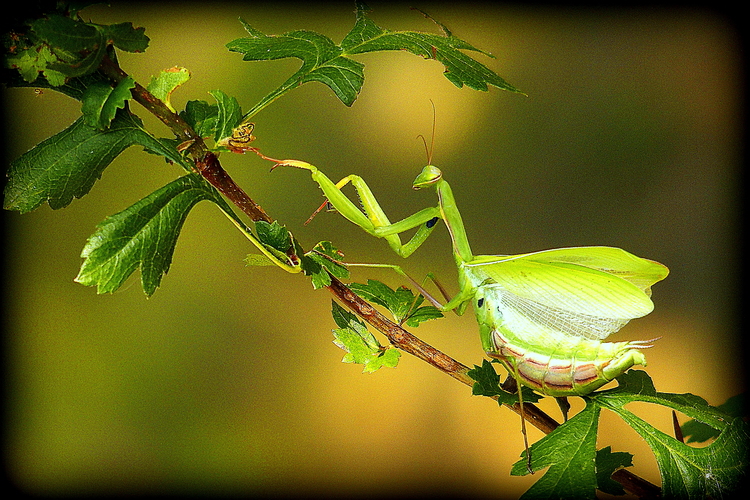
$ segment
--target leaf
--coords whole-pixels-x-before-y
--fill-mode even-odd
[[[6,67],[17,69],[24,81],[28,83],[32,83],[36,81],[40,72],[42,72],[50,86],[55,87],[65,84],[66,78],[64,74],[49,68],[50,63],[54,63],[59,61],[46,44],[41,43],[36,46],[21,50],[18,54],[6,57]]]
[[[368,8],[363,3],[357,3],[356,22],[350,33],[337,45],[328,37],[311,31],[301,30],[291,31],[279,36],[267,35],[240,20],[250,36],[231,41],[226,45],[230,51],[242,53],[244,61],[265,61],[293,57],[302,60],[302,66],[284,83],[261,100],[247,115],[251,116],[287,91],[304,83],[314,81],[326,84],[345,105],[351,106],[357,98],[364,81],[363,64],[350,58],[352,55],[385,50],[404,50],[426,58],[435,58],[445,66],[445,75],[451,82],[460,87],[466,85],[474,89],[487,91],[488,85],[515,92],[520,92],[488,68],[465,54],[461,50],[482,52],[446,31],[441,35],[409,31],[390,31],[379,27],[367,17]]]
[[[585,409],[544,437],[530,447],[532,470],[537,471],[549,466],[547,472],[520,498],[525,499],[539,498],[544,499],[550,498],[563,499],[594,499],[597,482],[594,456],[596,452],[596,440],[600,408],[596,405],[587,405]],[[523,475],[528,474],[526,457],[513,464],[511,475]]]
[[[302,260],[302,269],[305,274],[311,276],[314,289],[318,289],[330,285],[331,281],[328,273],[340,279],[347,279],[349,276],[349,270],[338,261],[343,255],[328,241],[324,241],[316,244],[314,248],[305,254]]]
[[[692,419],[681,426],[683,436],[687,438],[686,443],[697,442],[705,442],[718,436],[720,432],[708,425],[694,419]],[[747,417],[747,393],[743,393],[730,398],[723,404],[718,406],[717,409],[732,417]]]
[[[272,223],[270,223],[263,221],[256,221],[256,232],[259,240],[267,246],[275,249],[283,253],[287,251],[291,245],[291,237],[289,232],[284,225],[280,225],[277,220]]]
[[[603,492],[613,495],[623,495],[626,493],[621,484],[611,478],[612,474],[616,471],[623,468],[632,466],[632,454],[624,452],[612,452],[610,445],[596,452],[596,466],[597,488]]]
[[[85,124],[83,117],[76,120],[70,127],[40,143],[32,149],[11,163],[8,173],[8,182],[5,188],[4,208],[24,212],[31,211],[47,201],[52,209],[65,208],[74,198],[79,198],[87,194],[107,166],[126,148],[138,143],[152,152],[163,156],[178,164],[183,161],[179,153],[167,143],[155,138],[143,129],[139,118],[121,109],[107,130],[101,131]]]
[[[478,52],[491,57],[491,55],[454,36],[441,24],[436,22],[443,30],[443,35],[409,31],[392,31],[381,28],[367,17],[368,8],[359,2],[356,14],[357,20],[353,29],[340,43],[345,54],[357,54],[376,51],[391,50],[404,50],[428,59],[435,59],[445,66],[444,76],[459,88],[465,85],[475,90],[488,91],[488,84],[504,90],[521,93],[518,89],[509,84],[487,67],[460,51],[463,50]]]
[[[232,131],[242,122],[242,113],[237,99],[229,96],[220,90],[208,92],[216,99],[218,108],[217,118],[214,139],[217,142],[224,138],[232,135]]]
[[[518,394],[507,392],[500,387],[500,377],[495,370],[492,362],[484,359],[481,367],[474,365],[474,368],[469,370],[467,374],[476,381],[472,388],[472,395],[478,395],[490,397],[497,396],[499,404],[505,404],[512,405],[518,402]],[[522,392],[523,402],[539,402],[540,396],[534,393],[526,387],[523,387]]]
[[[85,124],[89,126],[101,130],[108,128],[118,109],[123,109],[127,100],[132,97],[130,90],[135,87],[135,82],[131,77],[127,77],[120,82],[114,89],[108,83],[99,83],[89,86],[84,93],[82,101],[82,112]]]
[[[332,313],[334,320],[340,328],[333,330],[335,339],[334,344],[347,352],[341,362],[364,364],[363,373],[371,373],[382,367],[395,367],[400,357],[399,351],[394,348],[385,348],[380,345],[375,338],[367,329],[365,325],[353,314],[339,306],[336,302],[332,301]]]
[[[46,17],[35,20],[31,24],[31,28],[36,35],[54,48],[60,49],[69,53],[75,53],[93,50],[104,41],[101,31],[94,25],[72,19],[68,17],[56,14],[51,14]]]
[[[216,130],[219,110],[218,105],[214,104],[209,104],[205,101],[199,100],[192,100],[187,102],[185,110],[180,112],[180,116],[194,129],[199,136],[204,137],[213,136]]]
[[[175,111],[171,104],[170,99],[172,92],[178,87],[187,82],[190,78],[190,73],[186,68],[178,67],[174,67],[169,69],[161,71],[158,76],[152,77],[147,87],[148,91],[157,98],[164,102],[170,110]]]
[[[85,259],[75,280],[85,285],[96,285],[98,293],[110,293],[116,291],[136,269],[140,267],[142,287],[147,296],[151,296],[159,285],[162,277],[169,269],[178,236],[185,219],[194,205],[201,200],[215,200],[216,193],[198,174],[189,174],[171,182],[123,211],[109,217],[99,224],[83,249],[81,256]]]
[[[702,399],[691,394],[660,393],[655,391],[647,374],[639,370],[632,370],[617,378],[620,385],[616,388],[595,393],[585,399],[617,413],[648,443],[655,455],[660,471],[664,498],[698,498],[726,496],[737,488],[749,464],[748,460],[750,433],[747,423],[741,418],[728,419],[725,414],[710,406]],[[707,447],[693,448],[662,432],[625,409],[623,405],[636,401],[649,402],[672,408],[722,431],[717,439]]]
[[[104,36],[113,43],[115,47],[128,52],[141,52],[145,51],[149,43],[149,37],[145,35],[145,27],[134,28],[131,22],[125,22],[125,23],[103,26]]]
[[[367,284],[351,283],[348,287],[364,299],[378,304],[388,309],[399,324],[405,323],[410,326],[417,327],[422,322],[444,316],[437,308],[431,306],[420,306],[424,299],[421,295],[416,297],[410,289],[403,287],[394,290],[377,280],[368,280]]]

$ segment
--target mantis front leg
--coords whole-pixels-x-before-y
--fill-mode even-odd
[[[289,166],[309,170],[313,179],[320,187],[331,205],[343,216],[373,236],[385,239],[393,250],[401,257],[408,257],[426,240],[442,216],[439,207],[432,207],[424,209],[398,222],[391,223],[374,196],[369,187],[361,177],[354,175],[350,175],[335,183],[314,166],[305,162],[294,160],[282,160],[275,166]],[[351,183],[361,200],[362,210],[341,191],[345,185]],[[402,244],[399,234],[417,227],[417,232],[406,243]]]

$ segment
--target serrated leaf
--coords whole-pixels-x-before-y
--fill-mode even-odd
[[[422,322],[431,319],[442,317],[443,315],[438,309],[431,306],[420,306],[424,299],[421,295],[416,297],[412,291],[404,287],[394,290],[377,280],[368,280],[367,284],[352,283],[348,286],[362,298],[387,308],[399,324],[405,323],[415,328]]]
[[[596,440],[600,408],[596,405],[587,405],[585,409],[544,437],[530,447],[532,470],[537,471],[549,467],[546,473],[520,498],[525,499],[537,498],[542,499],[554,498],[559,499],[594,499],[597,482],[594,457],[596,452]],[[513,464],[511,475],[523,475],[528,474],[526,457]],[[526,456],[525,450],[521,457]]]
[[[236,98],[229,96],[220,90],[208,92],[216,99],[218,108],[216,126],[214,136],[214,140],[217,142],[226,137],[230,137],[234,129],[239,126],[242,120],[242,112],[239,104]]]
[[[614,495],[623,495],[626,493],[621,484],[611,478],[612,474],[616,471],[625,467],[630,467],[633,465],[632,461],[633,455],[625,452],[612,452],[610,445],[596,452],[596,467],[597,487],[600,491]]]
[[[98,293],[110,293],[116,291],[136,269],[140,267],[142,287],[147,296],[151,296],[159,285],[162,277],[169,269],[176,242],[185,219],[194,205],[200,201],[217,197],[214,190],[197,174],[189,174],[171,182],[119,213],[109,217],[97,226],[97,230],[88,240],[81,255],[85,259],[75,280],[85,285],[96,286]]]
[[[103,42],[102,34],[96,26],[67,17],[56,14],[51,14],[46,17],[35,20],[31,24],[31,28],[35,34],[53,47],[61,49],[68,52],[75,53],[85,51],[90,51]]]
[[[20,51],[18,54],[6,57],[6,67],[17,69],[24,81],[28,83],[32,83],[36,81],[40,72],[42,73],[51,87],[58,87],[64,84],[66,80],[65,75],[48,67],[51,63],[55,63],[59,61],[57,57],[50,49],[47,45],[43,43]]]
[[[410,31],[392,31],[379,27],[367,16],[368,8],[360,3],[357,10],[357,20],[353,30],[341,41],[341,47],[346,55],[388,50],[404,50],[427,59],[435,59],[445,66],[444,76],[459,88],[465,85],[475,90],[487,91],[489,85],[505,90],[520,93],[520,91],[508,83],[487,67],[460,51],[463,50],[478,52],[491,57],[491,55],[454,36],[442,24],[437,23],[443,30],[443,35]]]
[[[364,373],[371,373],[382,367],[395,367],[400,357],[398,350],[394,348],[385,348],[380,345],[372,334],[368,331],[366,327],[356,316],[332,301],[332,315],[339,329],[333,330],[335,345],[347,352],[341,362],[362,364]]]
[[[216,130],[219,110],[218,105],[210,104],[205,101],[199,100],[192,100],[187,102],[185,110],[180,112],[180,116],[194,129],[199,136],[204,137],[214,136]]]
[[[130,90],[135,87],[135,81],[130,77],[125,77],[114,89],[108,83],[99,83],[89,86],[84,93],[82,100],[82,106],[81,110],[83,115],[84,121],[88,126],[101,130],[107,129],[114,118],[118,109],[123,109],[127,100],[132,97]]]
[[[32,149],[11,163],[8,173],[8,182],[5,188],[4,208],[24,212],[31,211],[47,201],[52,209],[65,208],[74,198],[79,198],[87,194],[107,166],[127,147],[138,144],[177,163],[182,161],[180,154],[168,145],[155,138],[145,131],[137,117],[121,110],[112,121],[108,130],[100,131],[85,124],[83,118],[76,120],[70,127],[40,143]]]
[[[264,61],[292,57],[300,59],[302,64],[298,71],[278,88],[270,93],[248,112],[249,117],[292,88],[307,82],[316,81],[327,85],[345,105],[351,106],[356,99],[364,81],[363,64],[350,58],[352,55],[385,50],[403,50],[429,59],[433,58],[443,63],[445,76],[458,87],[465,85],[471,88],[486,91],[489,85],[515,92],[520,92],[488,68],[460,51],[465,50],[484,53],[444,29],[442,35],[409,31],[391,31],[378,27],[367,15],[368,9],[363,3],[357,3],[356,22],[350,33],[337,45],[328,37],[311,31],[297,30],[278,36],[268,36],[241,20],[249,36],[231,41],[226,45],[230,51],[242,53],[244,61]]]
[[[145,34],[145,27],[134,28],[131,22],[124,23],[104,26],[104,36],[113,43],[115,47],[128,52],[144,52],[148,46],[150,39]]]
[[[275,249],[283,253],[287,251],[291,245],[291,237],[289,232],[285,226],[279,224],[277,220],[270,223],[263,221],[256,221],[256,231],[259,241],[270,247]]]
[[[511,393],[504,390],[500,387],[500,377],[495,370],[492,362],[484,359],[481,367],[476,365],[466,373],[476,381],[472,388],[472,395],[478,395],[498,398],[498,403],[512,405],[518,402],[518,397],[517,393]],[[522,393],[523,401],[533,403],[539,401],[540,396],[534,393],[526,387],[522,387]]]
[[[348,269],[337,261],[343,256],[329,241],[320,242],[310,251],[305,254],[302,259],[301,264],[302,269],[305,274],[311,277],[314,289],[318,289],[330,285],[331,281],[329,273],[334,276],[340,279],[346,279],[350,276]]]
[[[676,394],[655,392],[647,374],[639,370],[632,370],[617,378],[619,386],[614,389],[593,393],[587,399],[620,415],[652,448],[658,464],[662,480],[662,493],[665,498],[704,498],[708,496],[717,498],[728,495],[737,487],[749,464],[748,458],[750,435],[747,424],[742,418],[728,419],[724,413],[708,405],[703,399],[691,394]],[[635,401],[648,402],[672,408],[721,431],[717,440],[704,448],[693,448],[662,432],[624,408],[626,404]]]
[[[147,87],[148,91],[157,98],[164,102],[170,110],[175,111],[170,102],[171,95],[174,90],[185,83],[190,79],[190,73],[186,68],[178,67],[174,67],[169,69],[161,71],[158,76],[152,77]]]
[[[721,433],[712,427],[697,420],[691,419],[681,426],[682,433],[687,443],[696,442],[704,442],[717,437]],[[718,406],[716,409],[731,417],[747,417],[747,393],[743,393],[730,398],[723,404]]]

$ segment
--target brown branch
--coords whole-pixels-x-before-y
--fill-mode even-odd
[[[182,118],[138,83],[131,91],[134,99],[168,126],[179,140],[190,143],[187,149],[195,163],[195,170],[255,222],[260,221],[272,222],[272,218],[239,187],[222,167],[216,155],[208,150],[204,142]],[[475,382],[468,374],[469,368],[421,340],[388,319],[331,275],[332,283],[326,288],[348,308],[387,337],[394,346],[424,361],[471,388]],[[661,491],[659,487],[624,469],[620,469],[611,476],[627,490],[643,498],[658,498]],[[524,403],[523,414],[517,404],[507,406],[547,435],[560,425],[532,403]],[[101,71],[116,83],[128,76],[114,61],[106,56],[100,67]]]
[[[272,222],[271,217],[242,190],[227,173],[220,164],[216,155],[207,148],[202,138],[196,134],[190,125],[162,101],[154,96],[145,88],[136,82],[134,88],[130,90],[134,100],[140,104],[170,128],[179,141],[190,144],[187,149],[194,161],[196,171],[201,175],[249,217],[254,221]],[[105,56],[99,68],[105,75],[117,83],[129,76],[113,61],[109,57]]]

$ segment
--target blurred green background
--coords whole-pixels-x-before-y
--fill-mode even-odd
[[[254,249],[211,204],[200,203],[187,220],[169,273],[152,299],[145,299],[136,276],[118,294],[101,296],[73,281],[81,262],[80,251],[97,224],[183,172],[133,147],[113,162],[88,196],[55,213],[45,206],[28,215],[6,214],[7,418],[5,460],[11,479],[24,491],[40,494],[151,492],[379,495],[456,491],[469,495],[517,496],[538,478],[508,476],[523,447],[518,417],[414,358],[403,356],[399,367],[363,376],[360,366],[339,363],[344,353],[332,344],[329,292],[313,291],[307,279],[272,268],[246,268],[241,259]],[[716,405],[744,389],[738,321],[738,184],[740,164],[742,82],[738,36],[730,21],[707,10],[654,8],[580,9],[511,5],[426,3],[418,5],[466,40],[497,58],[476,57],[530,96],[458,89],[443,77],[441,64],[401,52],[364,55],[366,82],[357,103],[346,109],[324,85],[308,83],[255,116],[257,144],[269,156],[310,161],[335,179],[354,172],[365,177],[393,221],[435,202],[433,192],[413,192],[409,185],[426,161],[419,135],[432,132],[432,99],[438,112],[434,160],[453,186],[475,254],[509,254],[576,245],[613,245],[669,265],[671,276],[654,287],[655,312],[626,326],[613,340],[662,338],[647,353],[649,372],[661,392],[694,392]],[[190,99],[212,100],[207,91],[222,89],[248,109],[297,69],[298,60],[247,64],[223,45],[244,35],[238,16],[268,34],[310,28],[339,41],[353,25],[353,3],[303,4],[279,1],[271,3],[115,3],[84,9],[83,16],[99,23],[131,22],[145,27],[152,44],[144,54],[121,54],[121,65],[144,85],[158,71],[177,65],[191,69],[193,79],[172,97],[178,110]],[[282,168],[269,175],[269,164],[254,156],[223,154],[222,162],[233,177],[275,218],[288,226],[307,249],[320,240],[333,240],[352,262],[398,262],[389,248],[334,214],[323,214],[307,227],[302,224],[323,198],[306,173]],[[79,103],[48,90],[37,96],[32,89],[6,89],[8,161],[66,126],[79,115]],[[467,365],[480,364],[483,357],[472,313],[423,325],[414,333]],[[603,415],[599,445],[634,453],[635,472],[658,484],[655,460],[636,434],[611,415]],[[442,228],[404,265],[414,277],[433,271],[455,292],[455,274],[447,234]],[[406,4],[371,2],[373,20],[386,28],[435,31],[436,27]],[[644,404],[632,410],[671,434],[670,414]],[[356,271],[354,279],[378,278],[394,286],[401,283],[392,272]],[[164,136],[167,130],[134,105],[133,109]],[[554,401],[541,405],[558,417]]]

